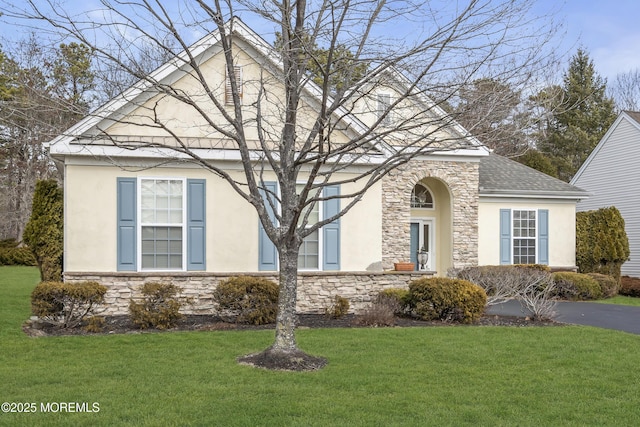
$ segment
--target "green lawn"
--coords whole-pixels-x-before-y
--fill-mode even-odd
[[[0,413],[0,425],[21,426],[94,425],[171,426],[196,425],[246,426],[327,426],[460,425],[499,426],[640,425],[639,369],[640,336],[589,327],[508,328],[504,327],[452,327],[300,330],[299,343],[306,351],[328,357],[330,363],[323,371],[308,373],[271,372],[238,365],[235,357],[263,349],[272,342],[272,331],[232,331],[130,334],[117,336],[91,336],[28,338],[20,330],[21,323],[29,316],[28,294],[39,278],[33,268],[0,267],[0,402],[36,403],[38,413]],[[98,413],[40,413],[40,403],[98,402]]]
[[[625,305],[632,306],[640,306],[640,298],[629,297],[629,296],[617,295],[611,298],[594,301],[595,302],[609,304]]]

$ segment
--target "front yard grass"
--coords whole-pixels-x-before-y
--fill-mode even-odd
[[[193,425],[256,426],[262,425],[325,426],[463,425],[520,426],[559,425],[640,425],[637,358],[640,353],[640,336],[589,327],[463,327],[327,329],[299,330],[297,339],[304,350],[330,359],[326,369],[309,373],[270,372],[236,364],[235,357],[264,349],[273,339],[273,331],[170,332],[117,335],[29,338],[20,331],[21,324],[29,315],[29,294],[39,278],[35,268],[0,267],[0,402],[37,403],[38,413],[0,413],[0,425],[50,426],[89,425],[181,426]],[[98,402],[99,413],[40,413],[40,404],[53,402]]]
[[[640,306],[640,298],[625,296],[621,295],[617,295],[611,298],[593,301],[595,302],[608,304],[612,304],[632,306]]]

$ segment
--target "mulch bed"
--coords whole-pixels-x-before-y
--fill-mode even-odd
[[[65,329],[35,321],[27,321],[23,326],[24,332],[31,336],[87,335],[98,334],[115,334],[159,332],[155,329],[140,330],[130,321],[128,316],[104,316],[105,322],[103,330],[97,333],[93,332],[88,332],[82,327]],[[409,318],[396,318],[394,327],[461,326],[465,327],[492,326],[526,327],[533,326],[557,326],[563,324],[551,321],[535,321],[528,318],[512,316],[485,315],[478,322],[471,325],[461,325],[457,323],[448,323],[440,321],[425,321]],[[169,329],[169,331],[202,331],[225,330],[263,330],[274,329],[274,324],[262,325],[252,325],[229,323],[216,316],[210,315],[186,315],[175,328]],[[371,327],[359,324],[357,315],[347,315],[337,319],[319,314],[300,314],[298,318],[298,329],[323,328],[350,328]]]

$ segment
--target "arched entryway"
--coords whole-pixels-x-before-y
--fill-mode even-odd
[[[439,179],[430,177],[419,180],[413,187],[411,195],[410,234],[410,259],[416,266],[416,270],[423,271],[434,271],[441,275],[445,274],[448,268],[452,266],[451,197],[447,185]]]

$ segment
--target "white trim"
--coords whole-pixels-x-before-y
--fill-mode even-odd
[[[437,254],[436,245],[436,217],[411,217],[410,224],[415,223],[419,225],[419,232],[418,251],[424,246],[424,224],[429,225],[429,258],[426,271],[435,271]],[[418,270],[419,266],[417,266]]]
[[[520,264],[524,263],[515,263],[514,260],[515,254],[514,247],[514,243],[515,239],[533,239],[535,246],[535,260],[533,264],[538,264],[539,256],[539,208],[518,207],[518,208],[510,208],[511,221],[511,225],[510,254],[510,261],[511,265]],[[514,234],[515,223],[514,212],[516,211],[523,212],[521,211],[531,212],[535,212],[535,237],[521,237],[523,236],[516,237]]]
[[[187,189],[186,185],[187,181],[187,177],[172,177],[140,176],[135,178],[137,179],[136,214],[138,218],[136,227],[137,239],[136,246],[137,244],[137,272],[176,272],[187,271]],[[142,214],[142,180],[151,180],[182,181],[182,222],[180,226],[182,230],[182,269],[177,269],[170,268],[164,269],[142,269],[142,229],[143,225]],[[164,224],[156,223],[148,226],[161,227],[175,227],[179,225],[173,223]]]

